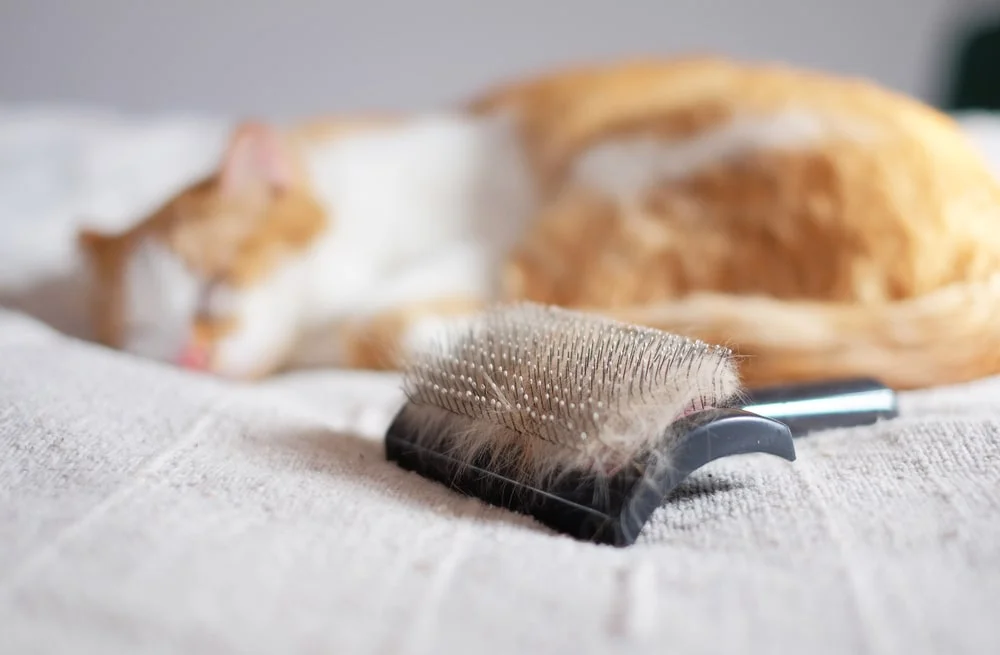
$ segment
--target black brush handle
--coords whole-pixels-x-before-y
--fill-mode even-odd
[[[876,380],[865,378],[858,378],[759,388],[750,391],[748,400],[742,409],[786,423],[796,437],[818,430],[873,424],[879,420],[898,417],[897,397],[895,392]]]
[[[386,458],[403,468],[493,505],[531,516],[552,529],[581,540],[626,547],[635,542],[652,513],[663,505],[676,488],[694,471],[719,458],[752,453],[770,454],[792,462],[797,458],[790,428],[786,424],[738,409],[711,409],[695,413],[666,428],[667,437],[653,456],[638,460],[607,478],[590,473],[565,472],[546,489],[526,484],[485,456],[473,463],[459,462],[446,453],[428,449],[420,444],[421,425],[408,419],[404,408],[392,422],[385,437]],[[463,437],[463,428],[459,427],[446,441]]]

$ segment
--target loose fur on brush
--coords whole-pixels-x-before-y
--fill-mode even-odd
[[[671,443],[679,437],[669,427],[688,413],[729,405],[739,399],[741,388],[731,351],[657,330],[563,309],[522,303],[491,308],[473,319],[444,327],[439,337],[412,355],[405,368],[404,389],[409,401],[401,417],[418,445],[448,455],[464,466],[485,459],[488,469],[509,472],[525,483],[544,489],[554,476],[570,470],[603,477],[656,451],[669,453]]]
[[[960,382],[1000,372],[1000,306],[995,279],[1000,270],[1000,186],[982,156],[948,116],[869,82],[780,66],[706,57],[621,62],[555,71],[490,89],[461,108],[421,115],[328,121],[286,128],[248,122],[237,129],[216,173],[169,199],[156,213],[121,234],[84,233],[80,242],[98,277],[94,307],[102,342],[119,349],[231,377],[255,378],[289,366],[322,365],[396,369],[451,316],[468,316],[498,301],[525,301],[583,310],[731,347],[747,384],[775,384],[843,376],[871,376],[899,389]]]

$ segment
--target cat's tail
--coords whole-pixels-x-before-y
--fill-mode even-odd
[[[611,311],[612,317],[730,346],[738,357],[745,384],[753,386],[847,377],[872,377],[896,389],[908,389],[963,382],[1000,373],[1000,274],[989,280],[952,285],[919,297],[873,306],[844,303],[795,301],[727,294],[696,294],[673,302]]]

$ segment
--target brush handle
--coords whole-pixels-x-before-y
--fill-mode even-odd
[[[742,409],[786,423],[796,438],[817,430],[874,424],[877,420],[897,417],[898,413],[896,393],[891,389],[872,379],[849,379],[760,388],[750,391],[749,400]]]

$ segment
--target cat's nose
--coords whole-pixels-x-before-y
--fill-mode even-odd
[[[177,365],[183,368],[201,371],[207,370],[209,366],[210,361],[208,349],[203,346],[196,344],[189,344],[182,349],[178,356],[176,361]]]

